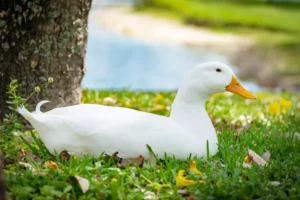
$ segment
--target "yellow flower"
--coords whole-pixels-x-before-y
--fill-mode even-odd
[[[280,100],[280,105],[284,107],[286,109],[287,109],[291,106],[292,102],[288,100],[286,100],[282,98]]]
[[[55,162],[51,161],[47,161],[45,164],[45,168],[46,167],[50,169],[54,169],[54,170],[58,169],[58,166]]]
[[[278,101],[274,101],[273,103],[269,104],[269,107],[268,112],[273,115],[278,114],[280,114],[280,109],[281,111],[280,107],[280,103],[279,105]]]
[[[179,170],[178,174],[176,178],[176,185],[180,187],[183,187],[196,184],[197,182],[195,181],[186,179],[183,175],[183,174],[185,170]]]
[[[154,111],[161,111],[166,109],[166,107],[164,105],[158,104],[156,105],[152,108],[151,109],[152,113]]]
[[[130,101],[126,101],[125,104],[126,107],[131,107],[131,105]]]
[[[257,99],[261,99],[265,97],[265,94],[261,93],[257,93],[256,95]]]
[[[158,93],[157,95],[156,93],[156,97],[153,99],[154,100],[152,101],[156,103],[160,101],[164,98],[163,95],[162,95]]]
[[[244,159],[244,163],[246,163],[250,165],[251,165],[253,161],[253,157],[251,155],[247,154],[247,155]]]
[[[190,162],[190,170],[194,172],[196,174],[203,174],[197,169],[196,164],[197,164],[195,160],[192,160],[191,164]]]

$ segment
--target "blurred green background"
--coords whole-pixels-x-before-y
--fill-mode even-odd
[[[242,58],[241,63],[246,63],[248,55],[250,59],[255,59],[255,57],[259,57],[267,63],[270,72],[274,73],[279,80],[284,80],[283,83],[289,85],[287,88],[299,91],[300,77],[300,1],[283,1],[243,0],[175,0],[141,0],[136,2],[135,7],[137,11],[144,12],[161,17],[170,18],[184,24],[207,28],[216,32],[223,33],[230,33],[249,36],[255,39],[255,45],[241,55]],[[261,63],[261,67],[264,68],[264,63]],[[256,73],[260,73],[258,70]]]

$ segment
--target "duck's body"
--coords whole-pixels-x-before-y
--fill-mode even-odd
[[[165,152],[169,156],[174,156],[179,159],[183,159],[191,156],[189,155],[206,158],[207,151],[207,141],[209,145],[209,153],[212,155],[217,152],[217,138],[215,130],[205,110],[204,106],[206,98],[211,92],[215,92],[212,87],[199,92],[204,94],[199,96],[198,91],[193,89],[193,83],[189,79],[195,76],[194,71],[188,78],[180,89],[172,106],[171,117],[166,117],[162,116],[126,108],[89,104],[84,104],[59,108],[54,109],[44,113],[40,112],[40,107],[44,102],[40,102],[37,107],[35,112],[30,113],[23,107],[18,108],[18,112],[30,122],[40,135],[41,138],[51,153],[58,152],[66,150],[80,157],[84,155],[91,155],[96,157],[100,155],[104,152],[109,155],[118,152],[118,156],[122,158],[135,158],[141,156],[148,159],[150,155],[146,145],[150,145],[154,152],[160,158],[164,158]],[[227,73],[232,73],[231,70]]]
[[[84,155],[92,155],[96,157],[103,152],[109,155],[119,151],[118,156],[122,158],[134,158],[140,156],[148,158],[150,154],[145,144],[149,144],[157,155],[163,159],[165,151],[169,155],[181,159],[186,158],[191,154],[193,155],[204,156],[206,152],[206,138],[201,136],[201,131],[197,134],[192,134],[187,131],[178,123],[171,118],[126,108],[115,107],[92,104],[82,104],[73,106],[58,108],[52,110],[44,113],[37,111],[33,113],[27,113],[20,111],[23,115],[35,128],[51,153],[67,150],[80,157]],[[211,145],[211,153],[215,154],[217,140],[215,139]],[[214,130],[211,125],[212,131]]]

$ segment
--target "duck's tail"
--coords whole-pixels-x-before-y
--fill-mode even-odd
[[[40,111],[40,107],[44,104],[49,102],[51,101],[44,100],[40,102],[39,102],[36,107],[35,111],[33,112],[32,113],[27,110],[24,105],[21,105],[18,109],[17,107],[17,112],[23,116],[24,118],[30,122],[32,122],[33,118],[34,120],[33,114],[38,114],[43,112]]]
[[[49,103],[51,101],[45,100],[41,101],[37,104],[35,111],[35,113],[42,113],[40,110],[41,106],[46,103]]]

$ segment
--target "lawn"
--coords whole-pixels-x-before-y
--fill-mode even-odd
[[[269,33],[274,36],[270,40],[276,38],[275,42],[283,42],[284,39],[293,41],[293,39],[299,41],[296,37],[300,35],[300,28],[299,24],[300,16],[300,4],[273,4],[262,1],[244,1],[222,0],[213,1],[205,0],[175,0],[171,1],[165,0],[148,0],[147,3],[141,3],[136,6],[137,10],[147,10],[159,13],[167,13],[175,18],[180,19],[183,23],[209,27],[218,30],[229,31],[243,33],[247,34],[247,31],[259,31],[265,31],[265,34]]]
[[[26,145],[19,137],[23,136],[26,140],[30,140],[30,135],[36,136],[35,132],[26,131],[15,116],[11,115],[1,124],[1,148],[5,155],[5,163],[4,172],[10,196],[14,199],[156,199],[255,199],[300,199],[300,193],[300,129],[299,125],[300,119],[300,95],[285,93],[276,94],[272,93],[259,93],[256,100],[245,100],[235,95],[227,94],[218,94],[213,96],[207,101],[206,108],[218,132],[219,144],[219,151],[214,157],[209,157],[207,162],[202,162],[201,158],[197,158],[197,167],[203,174],[196,174],[190,169],[191,157],[181,161],[168,157],[157,165],[152,167],[144,163],[143,168],[137,165],[122,167],[113,159],[105,159],[103,155],[96,159],[88,157],[81,159],[72,156],[68,159],[60,155],[50,155],[37,138]],[[170,106],[175,96],[175,92],[161,92],[103,91],[91,91],[85,90],[83,94],[82,102],[128,107],[167,116],[170,111]],[[266,166],[259,166],[254,161],[245,166],[244,159],[247,155],[248,148],[261,155],[269,151],[271,155]],[[179,170],[185,170],[184,177],[190,181],[194,180],[190,186],[180,187],[176,181]],[[79,176],[87,179],[89,183],[89,189],[84,194],[74,176]]]

